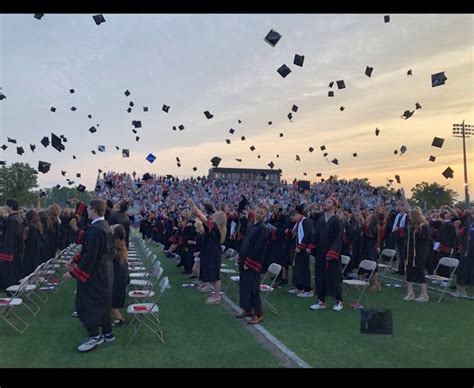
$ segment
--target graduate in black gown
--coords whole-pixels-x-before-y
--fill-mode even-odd
[[[182,259],[183,263],[183,271],[187,274],[191,274],[194,262],[194,254],[197,250],[196,243],[196,230],[194,224],[194,220],[190,219],[188,214],[186,213],[187,218],[185,222],[185,226],[183,232],[183,255]]]
[[[361,258],[364,260],[368,260],[378,262],[380,251],[380,230],[379,219],[373,210],[369,210],[369,213],[365,223],[362,227]],[[370,289],[373,292],[381,291],[382,289],[376,268],[372,277],[372,285]],[[405,266],[402,271],[405,273]],[[406,258],[406,253],[402,255]]]
[[[319,218],[315,230],[313,244],[313,254],[315,257],[315,278],[317,297],[317,303],[310,306],[311,310],[321,310],[326,308],[326,296],[334,296],[335,300],[334,311],[341,311],[343,307],[342,298],[342,270],[340,256],[342,247],[343,223],[336,214],[338,203],[337,199],[333,197],[329,197],[324,202],[323,208],[324,212]]]
[[[30,274],[35,270],[37,266],[41,264],[42,236],[42,226],[38,214],[35,210],[29,210],[25,215],[25,221],[27,228],[27,236],[25,240],[25,248],[23,258],[23,272],[22,277],[28,276]]]
[[[54,235],[53,222],[50,215],[44,211],[39,212],[39,217],[43,227],[42,240],[41,261],[45,262],[50,259],[54,256],[53,245]]]
[[[304,205],[298,205],[295,209],[291,211],[290,216],[295,225],[293,229],[293,233],[296,237],[295,244],[295,251],[293,269],[293,282],[294,288],[290,289],[288,293],[295,294],[299,297],[313,297],[313,292],[311,287],[310,268],[310,254],[312,247],[312,242],[314,233],[313,228],[313,222],[308,218],[304,216],[305,212]]]
[[[109,224],[112,225],[118,224],[122,225],[125,231],[125,239],[127,250],[129,246],[130,224],[130,219],[127,213],[129,206],[128,201],[124,200],[118,204],[118,210],[112,212]]]
[[[253,317],[246,323],[251,324],[257,324],[263,322],[263,313],[262,302],[260,296],[260,274],[262,270],[265,255],[265,251],[267,247],[268,231],[263,221],[267,213],[267,209],[263,204],[259,204],[256,208],[255,217],[252,224],[248,226],[248,230],[244,239],[239,253],[238,262],[240,274],[239,287],[240,306],[244,311],[240,314],[236,315],[237,318]]]
[[[214,293],[206,300],[206,304],[217,304],[221,303],[220,288],[221,290],[220,272],[222,257],[222,251],[221,244],[224,242],[226,234],[226,217],[224,211],[217,211],[208,218],[193,202],[191,199],[188,199],[188,203],[191,207],[195,215],[200,219],[203,224],[204,230],[203,238],[200,249],[200,261],[202,281],[206,283],[213,283],[214,287]]]
[[[81,252],[69,264],[69,271],[64,274],[65,279],[75,278],[77,280],[76,309],[79,318],[87,330],[89,337],[77,349],[82,352],[88,351],[101,344],[105,341],[110,342],[115,340],[112,330],[111,313],[112,300],[113,272],[112,249],[113,245],[112,236],[109,224],[104,219],[106,205],[103,200],[96,199],[91,201],[88,210],[88,214],[92,224],[86,230]]]
[[[116,224],[110,227],[113,233],[113,267],[114,271],[112,295],[112,326],[117,326],[124,323],[124,319],[119,309],[124,307],[127,285],[129,283],[128,260],[128,251],[126,243],[126,232],[124,227],[120,224]]]
[[[394,221],[392,226],[390,240],[396,250],[399,257],[398,268],[398,274],[404,275],[404,264],[406,257],[406,244],[407,238],[406,227],[408,223],[408,214],[404,210],[404,205],[400,200],[397,204],[398,212],[395,216]]]
[[[437,250],[437,264],[441,258],[446,257],[452,257],[451,254],[455,249],[456,238],[457,238],[454,224],[453,219],[455,216],[450,208],[446,206],[441,213],[441,217],[443,221],[438,232],[438,238],[439,246]],[[450,273],[450,269],[443,265],[439,265],[437,275],[448,277]]]
[[[60,219],[62,220],[59,226],[59,244],[58,249],[62,250],[69,246],[70,244],[74,242],[76,234],[75,231],[71,225],[70,222],[72,218],[76,217],[76,215],[71,213],[70,209],[67,208],[62,211]]]
[[[3,238],[3,242],[0,251],[0,290],[5,289],[17,283],[21,276],[21,272],[24,244],[24,221],[19,212],[19,203],[17,199],[11,198],[6,201],[9,215],[6,220]]]
[[[461,239],[462,245],[459,267],[458,267],[456,284],[457,288],[457,296],[467,296],[467,286],[474,286],[474,206],[467,210],[468,214],[464,220],[464,226],[460,220],[454,224],[458,228]]]
[[[61,209],[58,204],[52,204],[48,209],[48,213],[52,221],[52,232],[51,236],[52,252],[52,257],[54,257],[56,253],[59,248],[60,242],[60,219]]]

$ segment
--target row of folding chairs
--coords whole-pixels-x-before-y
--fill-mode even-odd
[[[142,328],[147,328],[164,343],[164,336],[159,317],[160,309],[158,304],[164,292],[170,287],[168,277],[162,277],[164,270],[156,256],[152,252],[143,238],[138,235],[134,235],[131,241],[128,260],[130,281],[128,295],[133,303],[127,306],[127,313],[133,317],[130,322],[130,326],[132,326],[132,332],[126,346],[130,346],[136,336]]]
[[[0,299],[0,319],[6,322],[8,325],[21,334],[23,334],[30,325],[27,321],[17,314],[15,310],[22,306],[34,317],[40,312],[41,306],[48,302],[49,299],[46,291],[56,292],[62,278],[62,274],[67,270],[66,266],[67,260],[71,259],[78,249],[78,245],[72,244],[64,250],[57,252],[56,256],[37,266],[34,272],[20,280],[18,284],[10,286],[6,290],[11,296]]]

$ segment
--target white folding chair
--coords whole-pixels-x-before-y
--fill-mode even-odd
[[[397,270],[393,267],[392,266],[393,262],[396,257],[396,250],[392,249],[384,249],[381,253],[379,259],[378,268],[385,270],[383,271],[385,272],[391,270]],[[386,262],[388,261],[388,264],[383,263],[381,262],[382,260]]]
[[[278,311],[275,306],[271,304],[268,300],[269,295],[274,289],[274,284],[282,269],[282,266],[276,263],[272,263],[268,268],[266,273],[263,278],[260,284],[260,290],[263,295],[262,300],[263,304],[267,305],[270,311],[277,316],[279,316]],[[266,280],[269,275],[274,275],[273,279],[270,285],[266,284]]]
[[[341,255],[342,273],[346,273],[345,272],[350,262],[350,257],[346,255]]]
[[[159,313],[159,307],[157,303],[170,284],[167,276],[160,281],[159,287],[160,287],[159,293],[154,302],[132,304],[127,307],[127,313],[133,315],[133,319],[131,320],[130,325],[137,319],[140,323],[133,327],[133,332],[128,342],[127,347],[129,346],[142,327],[146,327],[159,338],[164,344],[164,339],[163,332],[160,326]]]
[[[0,319],[4,321],[22,335],[29,326],[29,324],[18,315],[15,313],[14,309],[19,306],[23,304],[22,296],[28,284],[28,278],[24,278],[20,284],[16,292],[10,297],[0,298]],[[17,323],[16,323],[8,316],[12,315],[16,319]]]
[[[439,286],[441,293],[438,303],[440,303],[446,292],[448,292],[448,288],[454,276],[459,265],[459,260],[454,258],[446,257],[442,257],[439,261],[433,274],[436,274],[440,265],[443,265],[449,268],[450,272],[450,277],[445,277],[437,275],[426,275],[425,278],[431,280],[442,282]],[[456,297],[452,299],[457,300]]]
[[[350,293],[357,296],[358,291],[358,297],[354,298],[348,298],[351,299],[356,300],[354,307],[357,308],[361,308],[363,307],[361,303],[364,296],[365,296],[365,292],[370,283],[370,281],[377,267],[377,262],[370,260],[362,260],[358,267],[357,274],[359,278],[362,274],[362,271],[367,271],[369,272],[368,276],[366,280],[356,279],[344,279],[342,284],[346,285],[346,289],[351,290]],[[373,305],[366,296],[369,305]]]
[[[162,275],[164,271],[163,267],[159,267],[157,266],[152,273],[152,276],[148,277],[148,279],[132,279],[129,285],[132,287],[136,287],[140,289],[134,291],[141,291],[131,295],[129,292],[129,296],[134,297],[137,295],[144,295],[139,292],[153,291],[156,283]]]

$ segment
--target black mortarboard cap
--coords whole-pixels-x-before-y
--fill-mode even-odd
[[[331,81],[328,86],[330,88],[332,88],[334,84],[334,81]]]
[[[323,154],[323,157],[329,156],[328,155],[327,151],[326,153]]]
[[[88,114],[88,118],[91,119],[92,119],[92,115]]]
[[[148,112],[149,108],[147,107],[143,107],[143,111],[146,112]]]
[[[340,108],[340,111],[344,111],[345,109],[342,105]]]
[[[433,141],[432,142],[432,146],[440,148],[442,148],[444,141],[444,139],[442,138],[434,137]]]
[[[334,158],[331,162],[337,165],[339,164],[338,159],[336,158]]]
[[[230,139],[226,139],[226,142],[227,144],[231,144],[231,140]]]
[[[242,162],[242,159],[238,158],[234,159],[238,162]]]
[[[56,149],[59,153],[60,152],[63,150],[65,150],[65,146],[62,143],[60,138],[53,133],[51,135],[51,143],[52,147]]]
[[[81,177],[81,173],[76,173],[76,177],[79,178]]]
[[[279,136],[282,137],[285,135],[282,133],[280,133]]]
[[[145,173],[142,178],[142,180],[146,180],[144,181],[151,179],[152,179],[152,177],[149,173]]]
[[[407,147],[404,145],[402,145],[400,149],[400,153],[402,154],[406,152],[407,151]]]
[[[277,72],[284,78],[289,74],[291,73],[291,69],[289,68],[284,64],[279,68],[278,67]]]
[[[123,93],[126,94],[124,95],[128,97],[131,93],[130,94],[129,90],[127,90]]]
[[[443,175],[446,179],[450,178],[454,178],[454,172],[452,168],[450,167],[447,168],[447,169],[443,171]]]
[[[351,154],[354,156],[352,157],[356,157],[359,155],[356,153]]]
[[[255,149],[256,148],[252,145],[250,148],[251,151],[254,151]]]
[[[98,145],[98,151],[103,152],[105,152],[105,146],[103,145]]]
[[[42,172],[43,174],[48,172],[51,166],[51,163],[46,162],[42,161],[39,161],[38,164],[38,171]]]
[[[72,156],[75,161],[76,157],[76,156],[74,155]]]
[[[394,153],[395,155],[398,154],[398,150],[394,150]]]
[[[93,125],[90,129],[89,127],[89,132],[92,133],[98,132],[97,131],[97,130]]]
[[[17,154],[21,156],[25,151],[24,151],[23,147],[19,146],[18,148],[17,146]]]
[[[178,128],[180,131],[184,130],[185,128],[185,126],[183,125],[179,125]]]
[[[171,107],[164,104],[162,108],[163,111],[167,113],[168,113],[168,112],[170,108]]]
[[[40,198],[45,197],[46,197],[46,192],[45,191],[41,191],[39,196]]]
[[[334,92],[332,91],[328,91],[328,97],[334,97]]]
[[[208,119],[212,119],[214,116],[208,111],[204,111],[206,112],[203,112],[206,118]]]
[[[371,77],[371,75],[373,71],[373,67],[367,66],[365,71],[365,75],[369,77]]]
[[[34,152],[36,148],[36,145],[32,144],[30,144],[30,148],[32,152]]]
[[[275,165],[274,164],[272,161],[267,165],[272,169],[273,169]]]
[[[429,161],[434,162],[435,162],[436,158],[436,157],[432,155],[429,157]]]
[[[130,113],[132,112],[132,110],[129,106],[129,108],[127,108],[127,112]]]
[[[298,110],[298,106],[294,104],[293,103],[292,110],[292,111],[296,113]]]
[[[93,150],[90,152],[94,155],[96,155],[96,151],[94,150]]]
[[[395,178],[398,184],[401,184],[401,179],[399,175],[395,175]]]
[[[105,22],[105,19],[102,14],[97,14],[99,15],[94,15],[93,18],[96,24],[96,25],[100,25],[101,23]]]
[[[304,55],[301,55],[295,54],[294,60],[293,64],[298,66],[303,67],[304,59],[305,58]]]
[[[386,23],[390,22],[390,16],[389,15],[385,15],[384,18],[384,22]]]
[[[216,156],[211,159],[211,162],[214,167],[218,167],[222,159],[219,157]]]
[[[290,121],[291,121],[293,117],[291,112],[289,112],[287,116]]]
[[[345,82],[342,80],[338,80],[340,81],[336,81],[336,82],[338,89],[344,89],[345,87]]]
[[[1,93],[0,91],[0,101],[7,98],[6,97],[3,93]]]
[[[74,107],[69,108],[72,110],[70,111],[76,111],[77,109],[77,108],[73,106]]]
[[[7,137],[7,142],[15,144],[17,143],[16,139],[14,139]]]
[[[54,187],[59,190],[61,187],[61,186],[62,185],[58,184]]]
[[[229,133],[233,134],[235,131],[235,130],[231,128],[229,131]]]
[[[35,15],[34,13],[34,18],[40,20],[41,20],[41,18],[45,15],[42,13],[36,13]]]
[[[261,155],[258,155],[257,158],[261,158]]]
[[[8,147],[7,145],[3,144],[1,148],[5,151]]]
[[[69,89],[70,93],[73,94],[75,92],[74,89]]]
[[[133,119],[132,124],[135,128],[141,128],[142,126],[141,121],[139,120],[134,120]]]
[[[245,136],[242,136],[241,139],[243,141],[246,139]]]
[[[323,145],[320,147],[321,151],[324,151],[326,149],[325,145]]]
[[[181,163],[177,163],[177,167],[181,167]]]
[[[421,105],[420,105],[418,101],[415,105],[416,109],[422,109]]]
[[[439,72],[441,73],[432,74],[431,77],[432,87],[441,86],[439,85],[444,85],[447,78],[444,73],[445,72]]]
[[[123,149],[122,152],[122,157],[127,158],[129,157],[129,149]]]
[[[121,148],[119,146],[115,146],[116,150],[119,150]]]
[[[6,165],[6,161],[1,161],[0,159],[0,165]]]
[[[317,177],[321,177],[322,175],[322,173],[317,173],[316,175]]]
[[[301,161],[300,158],[299,154],[298,156],[297,154],[296,157],[295,161]]]
[[[85,186],[81,184],[77,187],[77,190],[80,192],[84,192],[86,190],[86,186]]]
[[[61,175],[64,176],[65,176],[67,172],[63,170],[61,170]]]
[[[132,129],[132,131],[134,134],[138,134],[137,133],[136,129]]]
[[[378,136],[379,136],[380,131],[377,127],[375,130],[375,135]]]
[[[308,151],[309,149],[309,152],[313,152],[314,150],[314,148],[313,147],[309,147]]]
[[[268,125],[272,125],[272,121],[268,121]]]
[[[174,126],[171,128],[175,131],[178,129],[176,128],[178,127]]]
[[[197,167],[193,167],[193,171],[197,171]]]
[[[279,158],[279,154],[277,154],[276,157]]]
[[[411,111],[407,110],[401,115],[401,119],[402,118],[406,120],[411,117],[414,113],[414,111]]]
[[[134,107],[134,102],[132,101],[130,101],[129,104],[130,107]]]
[[[242,122],[239,118],[238,121],[239,124],[242,123]]]
[[[56,108],[55,107],[51,107],[50,110],[51,112],[55,112],[56,110]]]
[[[283,36],[276,31],[272,29],[271,29],[266,36],[265,35],[264,41],[271,45],[273,48],[277,44],[280,39]]]

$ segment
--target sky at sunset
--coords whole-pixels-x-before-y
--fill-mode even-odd
[[[39,160],[52,163],[51,172],[39,175],[39,186],[67,185],[60,170],[68,171],[66,176],[93,189],[98,169],[186,176],[207,174],[212,156],[222,157],[221,167],[267,168],[270,161],[283,170],[283,178],[316,180],[316,173],[347,178],[366,177],[375,185],[383,185],[398,173],[404,187],[409,188],[422,181],[447,183],[463,197],[462,140],[452,137],[452,124],[464,121],[474,125],[474,17],[470,14],[391,14],[391,22],[385,23],[382,14],[104,14],[106,22],[96,26],[90,14],[47,14],[39,21],[30,14],[1,14],[0,19],[0,90],[7,98],[0,101],[0,143],[10,146],[6,151],[0,150],[0,160],[29,162],[36,169]],[[52,134],[67,136],[66,150],[60,153],[50,146],[44,149],[39,140]],[[467,140],[470,193],[474,195],[474,137]],[[274,48],[262,40],[271,28],[283,35]],[[431,87],[431,74],[444,71],[447,78],[445,86]],[[414,110],[417,102],[423,107],[406,121],[400,117],[405,110]],[[131,120],[141,120],[143,127],[137,129],[140,141],[135,141]],[[284,63],[293,70],[285,79],[276,71]],[[330,81],[345,80],[346,89],[328,88]],[[303,68],[293,65],[294,54],[305,55]],[[434,136],[446,139],[441,149],[430,146]],[[454,179],[446,180],[441,174],[449,165],[454,171]],[[322,156],[321,145],[325,145],[329,161],[337,157],[339,165],[331,164]],[[286,118],[294,103],[299,107],[291,122]],[[130,149],[130,158],[123,158],[116,146]],[[144,159],[151,152],[158,158],[152,165]],[[408,148],[405,154],[393,155],[403,144]],[[371,78],[364,74],[367,65],[374,68]],[[26,150],[21,157],[16,154],[17,144]],[[206,120],[203,111],[210,111],[215,117]],[[185,125],[184,131],[173,131],[172,126]],[[162,104],[172,106],[167,114],[161,110]],[[99,130],[92,135],[87,129],[94,125]],[[18,139],[18,144],[7,143],[7,137]],[[106,153],[97,152],[98,145],[105,145]],[[131,113],[126,113],[130,101],[135,102]],[[427,161],[431,154],[437,157],[435,163]],[[29,143],[36,144],[35,153],[30,151]],[[327,96],[330,89],[336,94],[332,99]],[[177,168],[176,157],[180,158],[182,167]],[[410,68],[413,76],[406,76]]]

